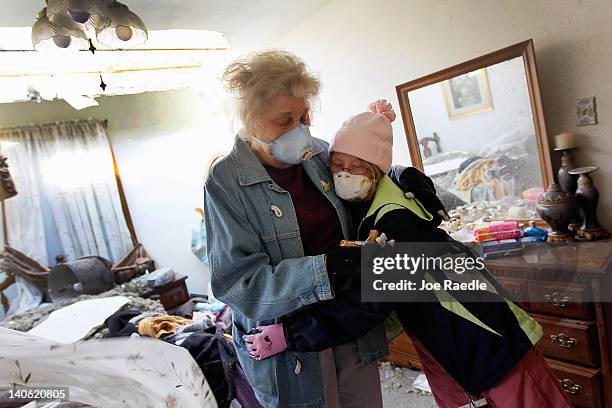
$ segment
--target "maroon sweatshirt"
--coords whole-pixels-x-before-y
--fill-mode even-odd
[[[290,194],[297,217],[305,256],[322,254],[338,246],[343,237],[340,221],[334,207],[322,193],[316,187],[305,172],[300,164],[284,169],[279,169],[268,166],[264,166],[273,181]]]

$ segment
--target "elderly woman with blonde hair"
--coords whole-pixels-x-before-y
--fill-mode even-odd
[[[339,241],[355,237],[349,214],[332,187],[332,179],[328,167],[328,143],[310,136],[311,105],[319,93],[320,82],[295,55],[284,51],[273,50],[252,54],[229,65],[224,74],[226,85],[235,95],[237,108],[244,127],[239,133],[230,154],[218,162],[211,171],[205,185],[205,203],[208,255],[210,262],[212,288],[215,297],[229,305],[234,316],[233,338],[239,360],[261,404],[266,407],[382,407],[382,401],[377,361],[388,353],[383,326],[378,327],[356,341],[318,353],[283,352],[263,361],[252,360],[242,337],[255,328],[279,322],[280,317],[315,303],[332,299],[336,289],[352,279],[359,279],[360,252],[338,248]]]

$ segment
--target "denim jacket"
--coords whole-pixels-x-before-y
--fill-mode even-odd
[[[325,406],[319,353],[284,352],[262,361],[257,361],[250,358],[242,337],[249,330],[257,326],[277,323],[280,317],[313,303],[333,298],[323,255],[304,256],[297,219],[290,194],[276,184],[245,142],[237,138],[230,154],[216,164],[209,175],[204,190],[208,255],[210,263],[212,289],[215,297],[229,305],[233,313],[233,339],[241,365],[262,405],[266,407],[321,407]],[[315,138],[313,158],[302,163],[306,173],[319,190],[335,207],[345,238],[353,238],[355,232],[347,210],[335,193],[327,165],[328,161],[327,143]],[[388,348],[382,325],[356,341],[362,362],[373,362],[387,355]]]

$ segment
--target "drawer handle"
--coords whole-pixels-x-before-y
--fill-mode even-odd
[[[553,292],[552,294],[548,294],[544,295],[545,303],[550,303],[554,306],[560,307],[563,308],[567,307],[567,303],[569,302],[569,298],[568,296],[564,296],[560,299],[560,294],[557,292]]]
[[[560,334],[556,334],[550,335],[550,338],[551,342],[555,343],[561,347],[568,348],[574,348],[577,344],[577,340],[568,336],[567,335],[563,333],[558,333]]]
[[[562,387],[564,391],[568,393],[568,394],[575,395],[579,394],[583,392],[583,387],[569,379],[563,379],[561,382]]]

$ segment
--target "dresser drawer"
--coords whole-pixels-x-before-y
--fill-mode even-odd
[[[528,297],[528,288],[526,279],[503,277],[498,277],[496,278],[502,287],[511,294],[513,300],[520,304],[527,311],[531,310],[530,304],[525,301]]]
[[[560,382],[565,392],[569,394],[573,405],[580,408],[599,408],[604,406],[602,402],[601,381],[601,374],[599,370],[582,367],[571,364],[549,359],[546,359],[555,376]]]
[[[589,320],[593,318],[592,297],[590,289],[587,285],[576,283],[536,282],[529,282],[528,287],[528,293],[530,301],[530,309],[538,313],[552,314],[557,316],[580,319]]]
[[[598,366],[599,362],[599,358],[596,325],[591,322],[587,322],[557,318],[539,315],[532,315],[542,326],[544,333],[543,337],[536,346],[540,349],[545,356],[594,367]]]

